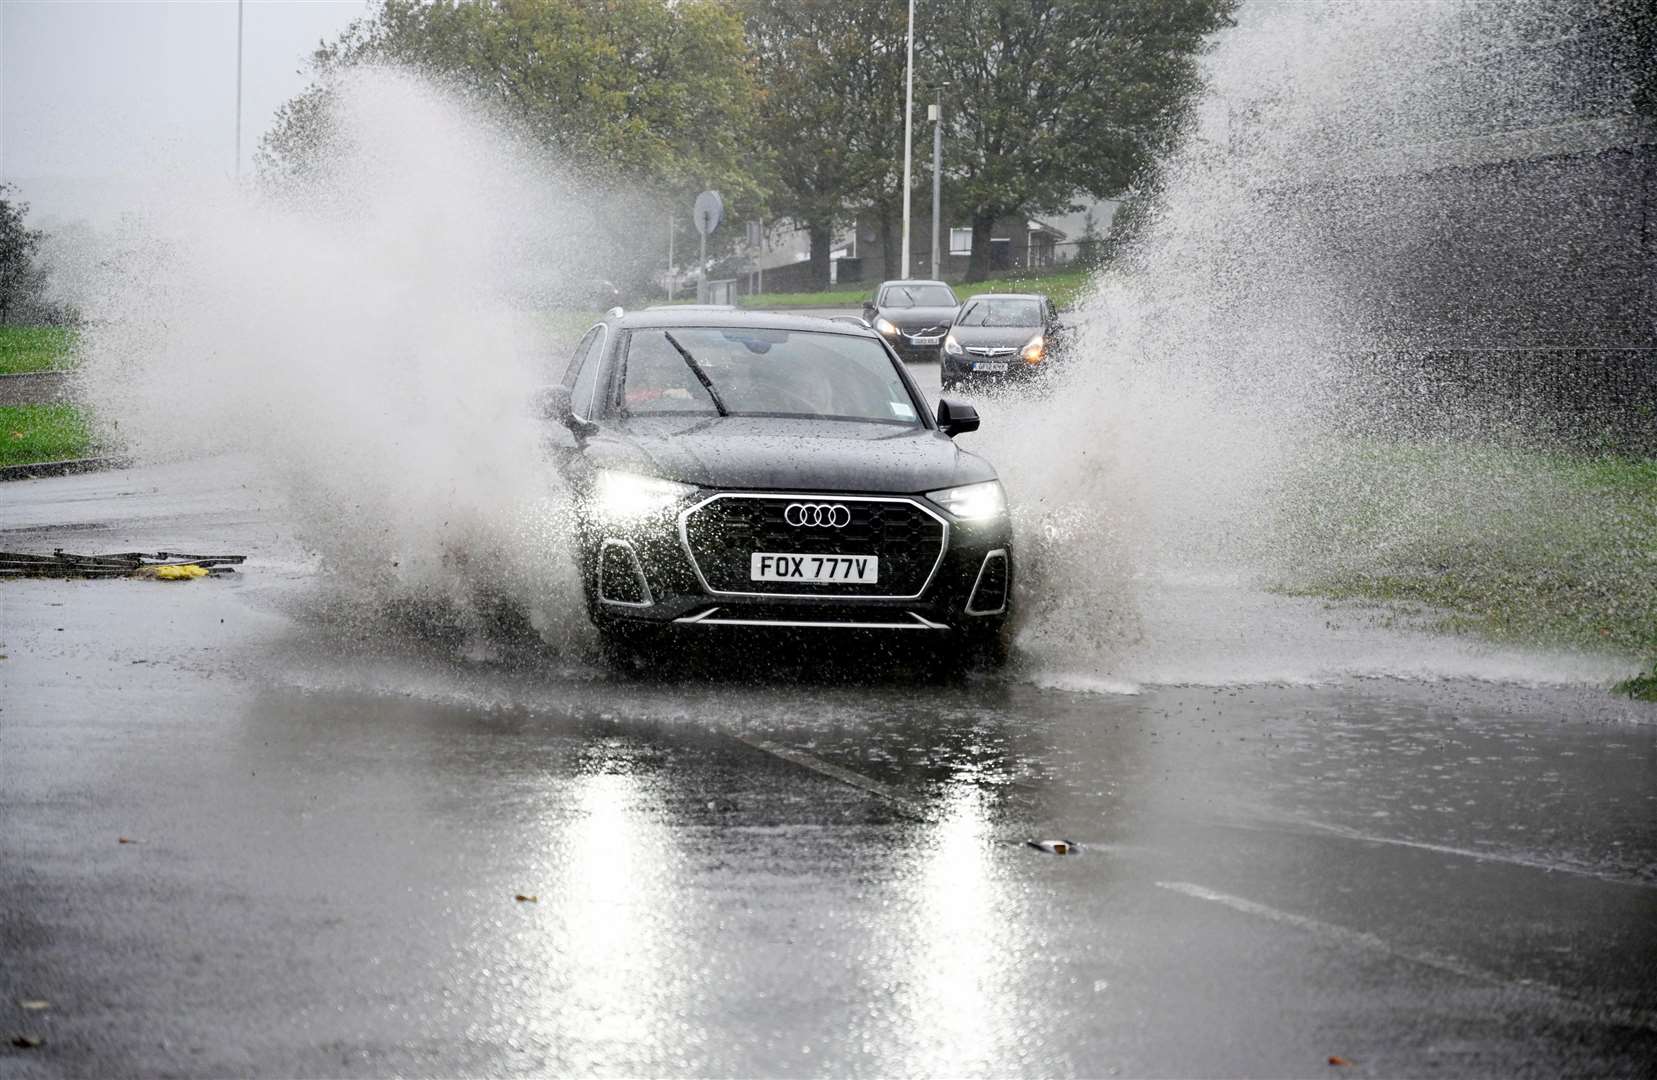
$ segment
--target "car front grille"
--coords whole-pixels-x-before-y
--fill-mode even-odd
[[[693,562],[710,592],[766,595],[870,597],[916,597],[923,591],[944,553],[948,529],[943,519],[907,498],[718,495],[688,510],[681,518],[681,534]],[[873,555],[879,558],[879,580],[873,584],[776,582],[750,580],[750,554],[757,552],[815,555]],[[846,506],[851,518],[843,527],[795,527],[785,522],[785,511],[793,503]]]

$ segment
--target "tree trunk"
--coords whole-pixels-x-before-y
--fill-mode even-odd
[[[817,290],[828,290],[831,286],[831,255],[833,240],[832,228],[829,222],[807,224],[809,244],[809,261],[811,286]]]
[[[993,214],[975,213],[972,218],[972,247],[966,281],[970,283],[984,281],[989,275],[991,268],[991,235],[996,216]]]
[[[890,204],[883,204],[878,207],[877,217],[883,263],[883,278],[888,281],[902,277],[900,242],[897,226],[894,220],[895,215]]]

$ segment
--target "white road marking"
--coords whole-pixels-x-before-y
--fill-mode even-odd
[[[1273,908],[1267,905],[1186,882],[1156,882],[1157,886],[1186,896],[1219,904],[1240,912],[1292,927],[1337,944],[1383,954],[1473,981],[1486,983],[1509,991],[1528,993],[1546,998],[1554,1004],[1592,1019],[1657,1030],[1657,1013],[1610,1004],[1599,1004],[1581,998],[1559,987],[1529,979],[1516,979],[1493,972],[1455,957],[1432,951],[1395,946],[1375,935]]]
[[[798,750],[770,740],[750,738],[739,734],[733,734],[738,741],[792,763],[872,794],[900,808],[910,815],[923,818],[927,816],[924,805],[894,787],[824,760],[804,751]]]
[[[1467,858],[1479,861],[1495,862],[1583,877],[1614,883],[1646,888],[1657,888],[1657,882],[1643,880],[1622,874],[1500,851],[1461,848],[1428,842],[1375,835],[1350,828],[1297,818],[1288,818],[1285,824],[1350,840],[1404,847]],[[1264,831],[1282,831],[1281,827],[1269,823],[1257,824],[1226,822],[1223,827]]]

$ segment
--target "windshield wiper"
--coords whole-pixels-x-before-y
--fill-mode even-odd
[[[677,351],[708,394],[720,416],[727,417],[731,414],[720,398],[711,381],[689,352],[676,340],[670,332],[664,331],[664,336],[668,343]]]

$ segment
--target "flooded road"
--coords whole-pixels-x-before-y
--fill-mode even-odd
[[[0,1049],[6,1075],[167,1074],[383,1075],[388,1073],[1302,1075],[1327,1073],[1332,1055],[1362,1074],[1640,1074],[1657,1062],[1657,734],[1651,709],[1581,688],[1454,679],[1332,678],[1308,684],[1139,685],[1136,693],[1073,693],[1018,677],[941,680],[895,669],[856,679],[837,674],[618,676],[585,659],[511,642],[458,645],[313,617],[327,584],[231,461],[7,484],[0,548],[51,551],[213,547],[254,556],[236,578],[172,584],[133,581],[4,583],[0,680],[0,969],[7,1034],[40,1036],[40,1047]],[[1056,839],[1076,846],[1068,856],[1029,846]]]

